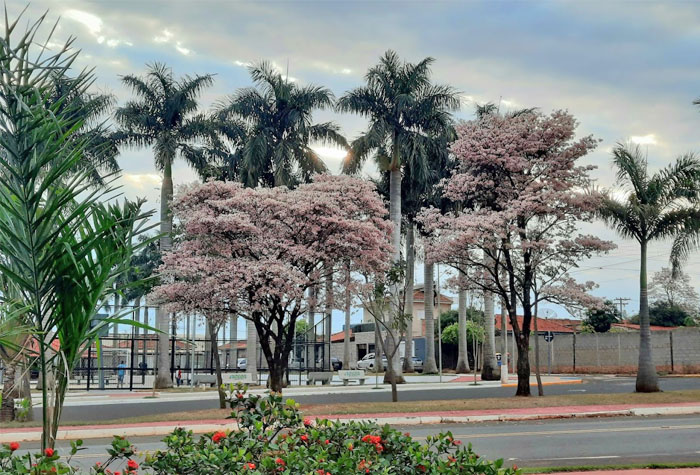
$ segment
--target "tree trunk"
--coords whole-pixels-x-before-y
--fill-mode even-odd
[[[534,329],[535,343],[535,369],[536,377],[538,388],[538,394],[540,397],[544,396],[543,388],[541,378],[540,364],[539,343],[538,316],[538,305],[539,304],[535,303]]]
[[[220,408],[225,410],[226,406],[226,395],[223,389],[223,383],[221,366],[219,353],[218,350],[218,343],[217,339],[218,329],[214,324],[207,319],[207,323],[210,336],[210,343],[213,353],[216,374],[217,386]]]
[[[209,319],[205,317],[205,333],[204,340],[205,338],[204,357],[204,363],[205,367],[211,368],[213,363],[212,354],[212,339],[211,330],[212,326],[209,323]]]
[[[500,373],[497,368],[497,362],[495,358],[495,326],[494,303],[494,297],[492,293],[488,292],[483,292],[484,306],[485,330],[485,336],[483,346],[484,357],[482,363],[482,369],[481,376],[483,381],[494,381],[500,379]]]
[[[247,329],[246,356],[247,360],[246,373],[250,373],[252,381],[257,381],[258,377],[257,368],[257,331],[253,322],[246,319]]]
[[[466,321],[467,293],[465,289],[461,288],[458,291],[458,358],[456,368],[456,373],[469,373],[470,369],[468,360],[467,347],[467,328]]]
[[[283,365],[275,363],[277,364],[270,365],[269,372],[269,388],[271,391],[281,393],[285,385],[284,370]]]
[[[405,274],[406,280],[405,293],[404,312],[408,317],[405,339],[405,354],[403,370],[408,373],[414,372],[413,358],[414,354],[413,323],[414,278],[415,256],[415,240],[414,227],[413,223],[409,222],[406,229],[406,270]]]
[[[347,370],[350,369],[350,331],[351,309],[351,299],[350,288],[351,278],[350,267],[348,263],[345,273],[345,315],[344,334],[343,357],[343,369]]]
[[[325,310],[324,333],[324,343],[323,347],[324,361],[324,366],[327,371],[332,371],[331,356],[332,319],[332,313],[335,303],[334,304],[333,281],[333,266],[330,264],[325,264],[324,269],[327,274],[325,278],[325,287],[324,304]]]
[[[426,354],[423,374],[435,374],[438,372],[435,354],[435,329],[433,315],[434,304],[433,271],[433,263],[424,258],[424,301],[426,350]]]
[[[531,395],[530,388],[530,373],[529,350],[529,332],[521,332],[516,338],[516,345],[518,349],[517,362],[518,385],[517,386],[516,396],[523,396],[528,397]]]
[[[156,313],[156,326],[160,332],[158,336],[158,365],[157,374],[154,384],[154,388],[167,388],[172,387],[173,383],[170,369],[169,346],[169,314],[159,306]],[[161,235],[160,240],[160,252],[164,253],[170,250],[172,246],[172,215],[170,211],[170,203],[172,199],[173,191],[171,160],[167,160],[164,167],[164,173],[161,187],[160,218],[160,231]]]
[[[238,322],[238,316],[233,314],[230,318],[229,336],[230,354],[229,352],[230,366],[232,368],[237,368],[238,358],[237,344]]]
[[[15,380],[16,366],[13,362],[5,361],[5,368],[3,377],[2,402],[0,409],[0,422],[10,422],[14,420],[15,414],[15,400],[14,396],[15,390]]]
[[[636,380],[636,392],[656,392],[660,391],[656,369],[653,362],[651,340],[649,311],[648,306],[647,283],[647,243],[642,241],[641,246],[640,285],[640,308],[639,312],[640,326],[640,340],[638,366],[638,372]]]
[[[309,323],[307,334],[309,337],[307,340],[305,362],[306,369],[311,369],[315,367],[316,357],[316,344],[317,340],[316,335],[316,327],[315,316],[318,290],[315,284],[313,284],[309,287],[308,308],[308,325]]]

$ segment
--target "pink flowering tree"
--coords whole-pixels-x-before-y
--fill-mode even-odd
[[[269,385],[272,390],[281,392],[293,341],[296,320],[306,311],[305,291],[312,286],[323,284],[328,272],[342,271],[342,263],[350,263],[356,272],[375,272],[388,267],[391,261],[390,224],[386,219],[386,208],[371,183],[356,178],[319,175],[311,182],[290,190],[285,187],[248,189],[237,183],[219,182],[191,185],[180,192],[173,204],[175,216],[181,224],[182,238],[171,252],[164,255],[162,271],[170,282],[156,289],[157,298],[191,309],[200,309],[207,314],[232,311],[252,322],[256,328],[261,348],[270,372]],[[325,265],[328,261],[338,265]]]
[[[444,215],[434,209],[424,210],[420,217],[432,240],[430,259],[448,264],[460,271],[468,286],[495,294],[503,302],[514,332],[518,353],[517,365],[518,383],[516,395],[530,396],[530,364],[528,355],[532,318],[539,302],[546,301],[571,307],[576,305],[595,306],[599,301],[587,293],[595,286],[592,282],[578,283],[568,274],[581,260],[613,248],[613,244],[592,236],[578,235],[577,223],[591,220],[598,203],[585,191],[591,183],[588,173],[594,167],[577,165],[577,161],[597,145],[591,136],[575,139],[576,120],[570,114],[560,111],[547,115],[531,110],[505,115],[490,113],[458,127],[458,138],[451,150],[458,162],[456,171],[444,184],[444,196],[457,204],[460,211]],[[521,325],[516,317],[520,309],[524,317]]]

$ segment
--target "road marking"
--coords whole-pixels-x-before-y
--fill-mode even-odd
[[[527,436],[542,436],[557,435],[580,434],[606,433],[611,432],[627,432],[650,431],[685,430],[696,429],[700,429],[700,424],[695,425],[664,426],[656,427],[639,427],[617,428],[593,429],[560,430],[542,431],[532,431],[510,432],[479,434],[454,434],[453,438],[467,439],[490,438]],[[413,437],[416,439],[420,439],[424,440],[427,437]]]
[[[570,457],[550,458],[534,459],[540,461],[555,461],[576,460],[583,460],[606,459],[615,459],[621,457],[617,455],[611,455],[609,456],[590,456]]]

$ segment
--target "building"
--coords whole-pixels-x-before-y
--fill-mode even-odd
[[[350,350],[352,365],[369,353],[374,352],[374,318],[365,307],[363,313],[362,323],[351,325],[350,336]],[[414,355],[425,360],[425,297],[423,285],[415,285],[413,292],[413,312],[412,325],[414,341]],[[345,335],[343,331],[331,335],[331,355],[342,360],[343,356]],[[452,309],[453,300],[448,295],[440,294],[439,312],[443,313]],[[405,346],[402,342],[399,352],[402,357],[405,353]],[[437,326],[438,306],[433,313]]]

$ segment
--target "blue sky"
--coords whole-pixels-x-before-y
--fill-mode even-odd
[[[433,70],[435,81],[454,85],[463,95],[462,119],[471,118],[474,102],[500,102],[502,108],[539,107],[545,112],[566,108],[580,120],[579,134],[592,134],[603,141],[585,160],[599,168],[593,173],[601,186],[611,186],[614,180],[608,154],[615,142],[632,140],[647,146],[650,166],[658,168],[684,152],[700,151],[700,109],[691,102],[700,95],[700,3],[689,1],[644,2],[624,1],[529,2],[309,1],[246,2],[224,1],[58,1],[33,1],[24,15],[31,20],[47,10],[52,21],[61,16],[55,40],[76,36],[76,45],[83,50],[79,64],[96,67],[97,88],[114,93],[121,103],[130,96],[119,83],[119,74],[142,73],[147,62],[166,62],[178,74],[216,73],[216,83],[201,99],[205,108],[239,88],[251,85],[244,65],[264,59],[272,61],[296,80],[326,85],[338,96],[361,83],[364,72],[389,47],[411,62],[430,56],[437,58]],[[598,222],[585,229],[617,240],[621,247],[604,258],[583,264],[576,277],[601,283],[597,295],[632,298],[628,310],[634,314],[638,305],[636,245],[620,240]],[[121,159],[125,195],[130,197],[145,196],[157,208],[159,179],[149,150],[124,150]],[[326,112],[317,114],[317,120],[336,120],[350,139],[363,129],[364,121],[357,117]],[[657,270],[666,263],[668,244],[661,243],[650,248],[650,270]],[[196,176],[182,164],[175,167],[175,184],[193,181]],[[695,283],[700,285],[700,253],[694,254],[687,268]],[[341,155],[338,151],[320,149],[331,169],[337,171]],[[7,4],[12,17],[25,6],[20,0]],[[368,164],[366,174],[376,172]]]

